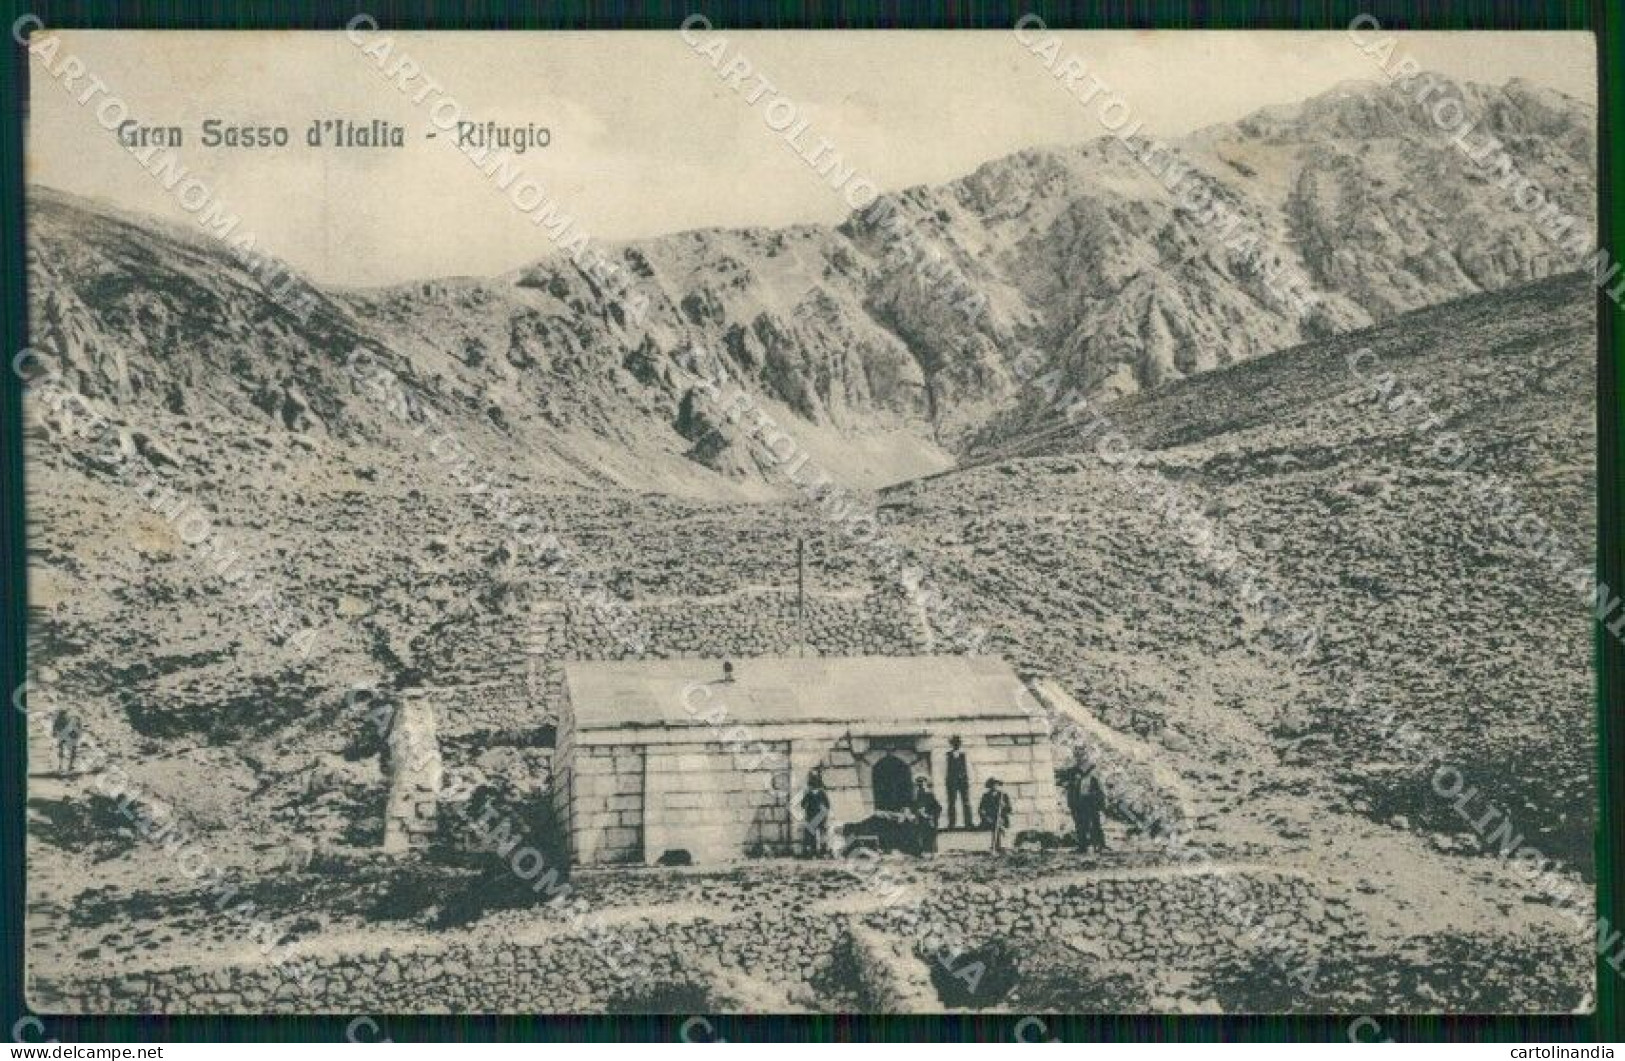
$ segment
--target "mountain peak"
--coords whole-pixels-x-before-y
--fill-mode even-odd
[[[503,277],[407,284],[376,291],[325,289],[320,326],[302,328],[279,313],[227,248],[203,235],[42,188],[32,201],[29,239],[52,276],[50,298],[36,301],[33,333],[72,364],[88,389],[170,416],[242,415],[275,432],[389,434],[400,426],[358,398],[339,356],[358,344],[372,351],[439,416],[466,421],[466,436],[526,453],[564,481],[660,489],[774,490],[774,462],[674,364],[678,351],[703,349],[752,417],[768,417],[810,454],[859,485],[874,486],[943,467],[971,442],[1025,429],[1054,413],[1034,379],[1080,395],[1146,390],[1435,303],[1549,275],[1576,266],[1470,164],[1396,86],[1358,81],[1166,144],[1155,168],[1113,137],[1012,153],[952,182],[887,193],[898,223],[879,226],[857,214],[844,224],[699,230],[604,247],[648,300],[647,314],[630,315],[619,292],[557,252]],[[1594,145],[1585,110],[1564,96],[1515,85],[1471,88],[1473,112],[1558,202],[1583,205],[1594,201]],[[1221,231],[1186,198],[1193,181],[1236,220]],[[1309,314],[1270,283],[1271,269],[1309,287],[1315,309]],[[180,350],[167,338],[184,316],[197,339]]]

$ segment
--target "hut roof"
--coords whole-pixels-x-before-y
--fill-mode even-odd
[[[733,681],[724,681],[722,659],[695,659],[569,662],[563,665],[571,713],[576,729],[693,725],[721,707],[728,723],[749,724],[1019,718],[1031,717],[1031,703],[1019,678],[1003,660],[984,656],[869,657],[752,657],[733,660]]]

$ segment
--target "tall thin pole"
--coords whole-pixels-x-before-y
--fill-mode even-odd
[[[797,627],[798,631],[799,655],[804,656],[806,651],[806,635],[804,621],[804,540],[801,536],[797,538]]]

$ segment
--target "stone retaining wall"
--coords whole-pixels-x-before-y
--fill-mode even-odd
[[[745,880],[689,878],[710,900],[699,909],[677,907],[667,920],[635,920],[595,934],[586,927],[532,943],[494,936],[490,941],[445,940],[419,952],[336,953],[311,959],[308,991],[267,963],[212,970],[191,968],[144,971],[68,984],[34,977],[29,995],[31,1005],[44,1012],[599,1012],[611,1007],[658,1008],[663,984],[706,985],[706,962],[747,979],[797,1007],[831,1006],[858,985],[830,984],[832,971],[850,980],[854,929],[872,944],[859,950],[874,954],[876,939],[928,952],[930,939],[949,939],[974,947],[996,939],[1012,944],[1016,953],[1062,940],[1080,948],[1080,963],[1098,957],[1132,963],[1135,973],[1154,980],[1165,967],[1210,962],[1225,954],[1259,952],[1265,938],[1336,948],[1345,916],[1319,896],[1314,883],[1296,875],[1266,871],[1193,874],[1129,871],[1092,878],[1000,888],[969,884],[933,888],[919,905],[878,909],[882,898],[833,867],[828,875],[762,889]],[[828,914],[814,900],[834,886],[872,909]],[[1268,936],[1252,936],[1235,915],[1238,909],[1270,930]],[[561,915],[540,908],[534,914],[538,927]],[[636,955],[617,970],[605,955]],[[642,892],[661,883],[643,875],[634,890]],[[720,990],[710,996],[721,1007],[730,995]]]
[[[618,659],[636,656],[625,635],[634,629],[647,641],[647,654],[659,657],[748,657],[788,655],[803,641],[821,655],[913,655],[927,651],[923,629],[903,595],[875,590],[864,593],[808,592],[799,621],[795,591],[762,590],[694,600],[617,600],[609,610],[570,600],[562,659]]]
[[[934,891],[919,910],[886,911],[865,916],[862,924],[887,934],[920,933],[920,925],[949,925],[960,940],[972,943],[990,939],[1087,941],[1089,951],[1099,957],[1153,967],[1259,944],[1299,956],[1326,946],[1343,930],[1344,912],[1327,908],[1314,881],[1288,872],[1248,871],[1106,875],[1074,883],[1003,888],[970,885]]]

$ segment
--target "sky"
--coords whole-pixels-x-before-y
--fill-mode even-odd
[[[389,62],[410,57],[473,120],[546,126],[551,145],[521,155],[520,166],[595,242],[614,241],[704,227],[833,223],[850,208],[769,126],[766,103],[781,96],[808,126],[801,142],[830,141],[846,162],[884,191],[949,180],[1022,148],[1087,140],[1103,134],[1098,107],[1080,106],[1010,32],[714,32],[690,35],[728,60],[741,56],[774,86],[753,105],[719,78],[710,58],[673,32],[378,33],[362,38],[365,45],[391,38]],[[446,275],[495,275],[553,251],[545,232],[523,218],[506,195],[442,135],[430,140],[432,96],[414,103],[421,78],[402,91],[342,32],[63,31],[54,67],[70,52],[145,124],[182,127],[184,142],[175,154],[262,248],[327,284],[371,286]],[[1150,135],[1173,137],[1274,104],[1295,102],[1351,80],[1381,80],[1379,67],[1345,32],[1064,32],[1060,45],[1126,102]],[[96,119],[100,97],[79,104],[87,79],[70,90],[37,58],[32,62],[26,168],[32,182],[193,225],[196,219]],[[1400,49],[1450,77],[1499,84],[1516,76],[1594,103],[1594,41],[1583,33],[1432,32],[1399,34]],[[405,127],[401,149],[308,149],[303,142],[312,119],[386,120]],[[289,147],[255,150],[204,147],[200,128],[208,121],[288,127]]]

